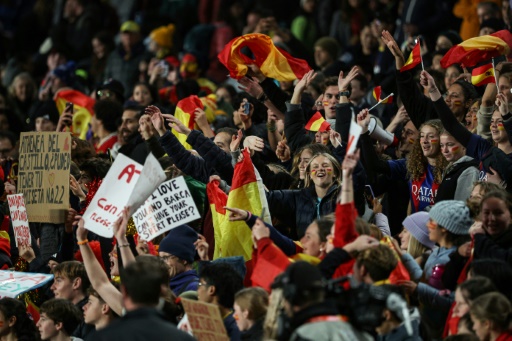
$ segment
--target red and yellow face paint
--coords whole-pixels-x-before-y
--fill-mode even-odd
[[[325,170],[326,174],[330,174],[329,175],[333,173],[333,168],[329,167],[326,167]],[[312,177],[317,175],[318,169],[314,169],[312,170],[311,170],[310,174]]]
[[[409,144],[415,144],[416,140],[413,138],[409,138],[408,141]]]
[[[462,105],[462,101],[453,101],[453,103],[452,101],[453,105],[457,106],[461,106]]]
[[[432,144],[438,144],[439,143],[439,139],[431,139],[430,142]]]
[[[505,128],[503,123],[498,123],[497,126],[498,130],[503,131],[505,131]]]

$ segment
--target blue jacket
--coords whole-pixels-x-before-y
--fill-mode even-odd
[[[177,296],[184,292],[189,291],[197,291],[198,287],[199,279],[196,270],[190,270],[177,275],[170,280],[170,287],[173,293]]]

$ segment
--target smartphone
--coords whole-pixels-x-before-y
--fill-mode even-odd
[[[245,115],[249,115],[250,113],[250,104],[249,102],[245,102],[243,105],[243,110],[244,108],[243,114]]]
[[[375,197],[372,187],[369,185],[365,185],[364,194],[364,196],[368,204],[369,208],[373,209],[373,201]]]
[[[74,113],[74,104],[71,102],[67,102],[66,104],[66,108],[65,110],[71,113],[72,116]],[[72,125],[72,121],[70,121],[66,122],[67,127]]]
[[[162,68],[162,70],[160,74],[161,77],[166,78],[169,73],[169,66],[166,61],[161,60],[163,61],[158,62],[157,66],[161,66]]]

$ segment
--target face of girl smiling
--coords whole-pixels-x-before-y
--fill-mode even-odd
[[[437,156],[440,150],[439,141],[439,134],[436,128],[426,125],[421,128],[420,133],[420,143],[422,150],[424,156],[428,158],[433,158]]]
[[[464,149],[462,145],[454,138],[450,135],[446,135],[442,134],[440,138],[441,143],[440,144],[440,148],[443,155],[448,162],[454,162],[460,159],[464,154]]]
[[[492,116],[491,120],[490,129],[492,138],[494,142],[499,143],[503,142],[507,140],[508,140],[508,135],[503,124],[503,119],[501,114],[499,111],[495,111]]]
[[[465,120],[467,129],[470,131],[474,130],[477,126],[478,122],[477,115],[479,108],[479,104],[477,100],[475,103],[473,103],[466,115]]]
[[[311,178],[314,183],[316,187],[327,188],[331,186],[333,182],[334,176],[334,168],[332,163],[327,157],[320,155],[311,160],[309,169]]]
[[[303,150],[300,156],[299,163],[299,176],[301,180],[305,179],[306,175],[306,169],[312,156],[312,152],[308,149],[304,149],[306,150]]]

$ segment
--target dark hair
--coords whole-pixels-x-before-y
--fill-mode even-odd
[[[458,288],[459,288],[462,295],[467,304],[469,303],[478,297],[489,292],[492,292],[496,290],[496,288],[490,279],[486,277],[480,276],[476,276],[460,284]]]
[[[109,132],[117,132],[117,124],[118,120],[122,117],[123,109],[122,105],[116,101],[108,100],[100,100],[95,103],[94,108],[95,115],[97,119],[101,121],[105,129]]]
[[[246,92],[239,92],[232,100],[232,106],[236,112],[239,108],[244,98],[252,105],[254,109],[253,113],[251,117],[252,121],[260,121],[266,117],[266,107],[249,94]]]
[[[80,323],[82,319],[82,312],[71,302],[65,299],[55,299],[55,298],[47,301],[42,304],[40,308],[40,313],[45,315],[55,323],[62,323],[64,331],[67,335],[71,336],[74,331]]]
[[[87,295],[96,297],[101,303],[102,304],[106,304],[108,305],[105,301],[95,289],[91,286],[87,291]],[[112,317],[119,317],[119,315],[112,309],[111,309],[109,305],[109,313],[110,313]]]
[[[321,92],[324,93],[327,89],[328,87],[333,86],[338,86],[338,77],[334,76],[333,76],[326,78],[322,84],[321,85]],[[349,82],[348,91],[351,91],[351,86]]]
[[[109,170],[111,165],[110,161],[97,157],[95,157],[90,159],[83,162],[80,168],[82,172],[87,172],[93,179],[96,178],[103,179],[107,174]]]
[[[128,101],[127,104],[124,105],[123,108],[122,112],[127,111],[132,111],[136,112],[136,114],[135,118],[138,120],[139,120],[143,113],[143,107],[137,104],[134,104],[137,102],[132,101]],[[119,119],[120,121],[122,118],[122,113]]]
[[[470,263],[468,272],[471,272],[471,276],[483,276],[489,278],[497,289],[501,293],[510,298],[512,297],[512,287],[509,285],[512,281],[512,267],[506,262],[502,260],[498,259],[493,259],[488,258],[484,259],[475,259]]]
[[[468,101],[472,101],[477,98],[479,97],[479,95],[474,86],[470,83],[459,79],[460,80],[455,81],[452,85],[456,84],[460,86],[461,86],[465,100],[465,102]]]
[[[227,133],[230,137],[235,136],[236,136],[238,132],[237,129],[230,127],[225,127],[218,129],[216,132],[216,134],[223,133]]]
[[[479,341],[479,339],[476,335],[470,334],[461,334],[457,335],[451,335],[445,338],[444,341]],[[459,323],[463,320],[461,319]],[[471,320],[470,317],[469,320]]]
[[[318,226],[318,232],[320,239],[321,242],[326,242],[327,240],[327,236],[330,234],[333,223],[334,225],[335,218],[333,213],[331,214],[325,215],[315,220]]]
[[[361,90],[365,91],[368,87],[368,81],[364,75],[360,74],[354,78],[354,80],[359,81]]]
[[[460,327],[463,323],[467,328],[468,330],[473,331],[473,321],[472,321],[470,313],[468,312],[461,317],[458,324],[458,329],[460,329]],[[473,335],[474,334],[470,334],[468,335]],[[478,337],[476,340],[478,341]],[[470,339],[473,340],[475,339]],[[467,335],[469,334],[465,334]]]
[[[93,36],[93,39],[96,39],[100,41],[104,46],[106,51],[105,56],[106,57],[108,57],[109,53],[115,49],[115,43],[113,37],[111,33],[107,31],[100,31]]]
[[[0,310],[4,316],[7,321],[13,316],[17,319],[12,329],[18,340],[39,340],[40,338],[39,333],[32,319],[28,315],[24,304],[19,300],[7,297],[0,298]]]
[[[495,292],[491,292],[478,297],[472,303],[470,309],[470,313],[472,317],[481,321],[487,320],[491,322],[493,330],[501,332],[508,330],[512,319],[512,306],[510,302],[503,294]]]
[[[395,256],[389,247],[385,245],[379,245],[377,247],[365,250],[358,255],[356,259],[357,268],[364,265],[371,279],[375,282],[383,280],[388,279],[390,275],[395,268],[397,264],[397,260]]]
[[[460,246],[472,239],[471,238],[469,234],[465,235],[458,235],[446,230],[446,240],[456,246]],[[443,227],[439,225],[440,227],[445,228]]]
[[[157,266],[159,269],[159,274],[161,278],[161,284],[167,286],[170,280],[169,267],[165,261],[162,258],[153,256],[154,255],[140,255],[136,257],[136,261],[139,263],[143,264],[148,264]]]
[[[96,152],[92,144],[75,136],[72,136],[72,141],[77,146],[73,149],[71,149],[71,158],[74,163],[79,167],[87,160],[96,156]]]
[[[86,272],[84,264],[78,261],[66,261],[57,265],[53,270],[54,277],[60,275],[67,278],[72,281],[76,278],[81,278],[81,291],[85,294],[90,286],[90,281]]]
[[[158,303],[161,295],[162,281],[162,275],[160,266],[153,262],[146,262],[136,261],[121,269],[120,270],[121,282],[126,292],[126,295],[135,303],[148,306],[156,306]]]
[[[482,210],[484,202],[488,199],[491,198],[496,198],[502,200],[505,204],[510,213],[512,214],[512,195],[506,191],[499,189],[501,190],[496,190],[486,193],[483,197],[480,204],[480,211]]]
[[[226,83],[222,83],[224,84],[219,85],[217,89],[218,90],[222,88],[226,90],[229,94],[231,98],[231,100],[236,96],[237,92],[235,88],[231,85]]]
[[[226,308],[233,308],[235,294],[243,288],[243,279],[235,269],[230,265],[226,263],[211,263],[203,268],[199,276],[210,286],[215,286],[215,296],[217,297],[219,305]]]
[[[0,131],[0,139],[8,139],[11,143],[13,147],[14,148],[16,144],[17,140],[17,138],[15,134],[9,131]]]
[[[147,82],[137,82],[133,87],[133,92],[135,89],[135,87],[139,86],[143,86],[147,88],[152,98],[152,103],[154,103],[158,102],[159,98],[158,92],[157,88]]]

